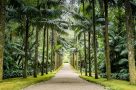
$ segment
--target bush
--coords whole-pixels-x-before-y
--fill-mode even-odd
[[[127,80],[128,82],[129,78],[129,74],[127,73],[112,73],[112,76],[110,76],[114,79]],[[106,74],[105,73],[101,73],[100,75],[102,78],[106,78]]]
[[[18,77],[22,77],[23,75],[23,74],[22,70],[4,70],[3,74],[4,72],[3,77],[3,79],[14,78]],[[33,71],[29,71],[27,72],[28,76],[29,76],[33,75]]]
[[[18,77],[22,77],[22,70],[4,70],[3,78],[5,79],[10,78]]]

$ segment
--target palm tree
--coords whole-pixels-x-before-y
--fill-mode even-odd
[[[37,71],[38,61],[38,53],[39,39],[39,29],[40,29],[37,25],[36,29],[36,33],[35,42],[36,43],[35,48],[35,54],[34,67],[34,77],[37,78],[37,73],[38,69]],[[37,9],[40,10],[39,0],[37,0]]]
[[[87,76],[87,59],[86,56],[87,58],[86,49],[86,33],[84,31],[84,54],[85,66],[85,76]]]
[[[90,53],[91,49],[91,44],[90,46],[91,42],[91,34],[89,30],[88,32],[88,54],[89,66],[89,76],[92,76],[91,65],[92,65],[91,62],[91,51]]]
[[[87,76],[87,61],[86,56],[87,58],[86,49],[86,32],[84,32],[84,54],[85,66],[85,76]],[[84,4],[85,6],[84,0],[83,0],[82,4],[83,2],[83,15],[85,15],[85,8]]]
[[[44,26],[43,39],[43,46],[42,59],[42,64],[41,71],[41,75],[44,75],[44,67],[45,63],[44,65],[45,53],[45,44],[46,40],[45,42],[46,38],[46,26]]]
[[[111,67],[110,58],[110,54],[109,50],[110,52],[109,43],[108,29],[108,0],[104,0],[104,5],[105,9],[104,7],[105,15],[105,22],[104,35],[104,42],[105,52],[105,56],[106,70],[107,80],[110,80],[111,78]]]
[[[38,48],[39,42],[38,44],[39,34],[39,29],[37,29],[39,27],[36,27],[36,32],[35,43],[36,43],[35,46],[35,54],[34,67],[34,77],[37,77],[37,72],[38,60]]]
[[[24,13],[23,17],[24,15],[25,27],[25,38],[24,36],[25,40],[25,49],[24,47],[25,53],[25,58],[23,66],[24,64],[23,77],[23,78],[27,78],[27,74],[28,62],[28,57],[29,57],[28,53],[29,47],[29,42],[28,44],[29,40],[28,42],[29,38],[29,31],[31,23],[30,24],[31,19],[39,15],[39,10],[36,8],[29,6],[25,6],[24,11]]]
[[[5,0],[0,0],[0,80],[2,80],[3,76],[3,60],[4,46],[4,41],[5,43],[4,38],[5,24]]]
[[[54,70],[54,66],[53,68],[54,62],[54,31],[52,27],[51,34],[51,71]]]
[[[25,32],[25,56],[24,65],[23,78],[27,78],[27,74],[28,62],[28,44],[29,32],[29,28],[30,20],[28,16],[26,16],[26,20],[24,21],[26,21]]]
[[[135,60],[134,47],[134,43],[133,45],[134,40],[132,28],[133,27],[132,24],[132,10],[130,2],[130,0],[125,0],[125,9],[126,19],[126,23],[127,37],[127,41],[128,55],[129,69],[129,74],[130,84],[136,84],[136,71],[135,68],[136,70],[135,64]]]
[[[46,39],[46,31],[47,27],[46,29],[46,23],[43,28],[43,45],[42,58],[42,62],[41,71],[41,75],[44,75],[44,71],[45,59],[45,51]],[[44,5],[43,8],[46,9],[47,3],[47,1],[45,0],[43,4]]]
[[[92,1],[93,11],[93,46],[94,52],[94,56],[95,70],[95,79],[98,79],[98,74],[97,61],[97,52],[96,41],[97,43],[96,35],[96,31],[95,26],[96,28],[95,23],[96,25],[95,12],[95,0]]]
[[[49,62],[49,35],[50,37],[49,32],[50,32],[49,29],[50,27],[52,30],[53,31],[52,34],[53,34],[55,29],[51,28],[54,27],[54,26],[52,25],[57,25],[55,27],[57,27],[58,22],[57,24],[55,21],[55,19],[59,18],[61,14],[61,9],[57,9],[59,8],[59,2],[47,0],[48,1],[44,1],[44,5],[43,2],[41,2],[41,8],[42,7],[45,9],[41,10],[42,15],[44,19],[43,20],[43,21],[46,25],[46,31],[43,32],[46,32],[46,69],[45,70],[46,74],[48,74],[49,64],[48,66]],[[54,45],[51,45],[51,64],[52,64],[50,68],[53,69],[53,65],[52,67],[53,63],[53,59],[54,57],[53,56],[54,52],[53,47],[54,49]],[[55,9],[50,8],[52,7],[55,7]],[[45,46],[42,47],[45,48]],[[43,4],[43,7],[42,5]],[[43,57],[44,59],[44,56]],[[43,66],[42,67],[43,69]]]
[[[46,74],[48,74],[48,67],[49,69],[48,64],[49,60],[48,62],[49,58],[49,29],[47,27],[47,31],[46,34],[47,32],[46,39]]]

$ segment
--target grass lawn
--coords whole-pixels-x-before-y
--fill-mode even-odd
[[[136,85],[130,85],[128,81],[118,80],[112,79],[114,80],[107,81],[107,79],[102,78],[96,79],[93,77],[83,76],[79,76],[82,78],[90,82],[91,82],[105,86],[106,88],[110,88],[107,90],[136,90]]]
[[[0,90],[19,90],[30,85],[43,81],[45,81],[51,79],[55,74],[54,73],[50,73],[50,74],[42,76],[38,75],[38,77],[37,78],[33,78],[32,76],[25,79],[21,78],[19,78],[7,79],[0,82]]]

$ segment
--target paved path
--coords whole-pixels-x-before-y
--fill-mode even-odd
[[[55,77],[48,81],[42,82],[28,87],[23,90],[104,90],[104,87],[96,84],[90,83],[78,77],[78,73],[77,75],[71,68],[69,64],[64,64],[63,68],[57,73]]]

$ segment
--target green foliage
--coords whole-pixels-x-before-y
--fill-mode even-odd
[[[59,53],[59,56],[62,55],[63,50],[64,50],[63,46],[67,47],[66,46],[66,40],[61,38],[56,39],[57,38],[50,34],[51,30],[52,30],[57,34],[56,36],[63,34],[67,35],[66,29],[68,28],[68,22],[65,21],[61,19],[61,16],[64,11],[65,10],[62,10],[61,2],[56,0],[7,0],[6,13],[6,28],[5,33],[6,31],[5,40],[4,59],[4,68],[3,72],[4,72],[3,78],[5,79],[7,78],[22,77],[23,70],[29,75],[31,76],[33,74],[34,70],[33,70],[36,65],[34,62],[35,58],[35,53],[38,53],[37,68],[38,66],[37,72],[40,73],[42,64],[41,56],[42,56],[43,50],[39,49],[40,48],[42,47],[42,43],[44,43],[40,40],[43,39],[41,36],[45,28],[45,33],[48,28],[49,32],[48,35],[49,39],[48,41],[49,47],[49,55],[48,53],[49,60],[50,61],[46,62],[47,58],[47,54],[44,59],[43,66],[44,70],[46,68],[50,71],[52,66],[56,63],[54,56],[55,52]],[[35,38],[36,36],[36,32],[38,29],[38,34],[40,39],[36,42]],[[35,49],[36,45],[38,48],[38,52],[35,51]],[[28,37],[26,37],[26,29],[28,32]],[[28,39],[28,42],[25,42],[26,39]],[[47,42],[47,38],[43,38],[46,40]],[[55,38],[55,42],[52,38]],[[27,43],[27,49],[25,46]],[[27,67],[27,70],[25,70],[25,67]],[[52,45],[52,41],[53,43],[55,45]],[[23,62],[27,61],[25,64]],[[50,60],[53,59],[53,61]],[[46,44],[45,47],[47,46]]]
[[[126,49],[126,42],[124,37],[115,33],[115,32],[112,31],[108,34],[110,34],[110,52],[111,64],[112,68],[111,66],[112,73],[112,77],[116,79],[119,79],[128,80],[128,66],[127,53],[128,53]],[[105,73],[104,75],[105,69],[105,64],[101,64],[101,65],[100,69],[102,73],[101,76],[104,77],[105,77]],[[104,63],[103,61],[102,63]]]

